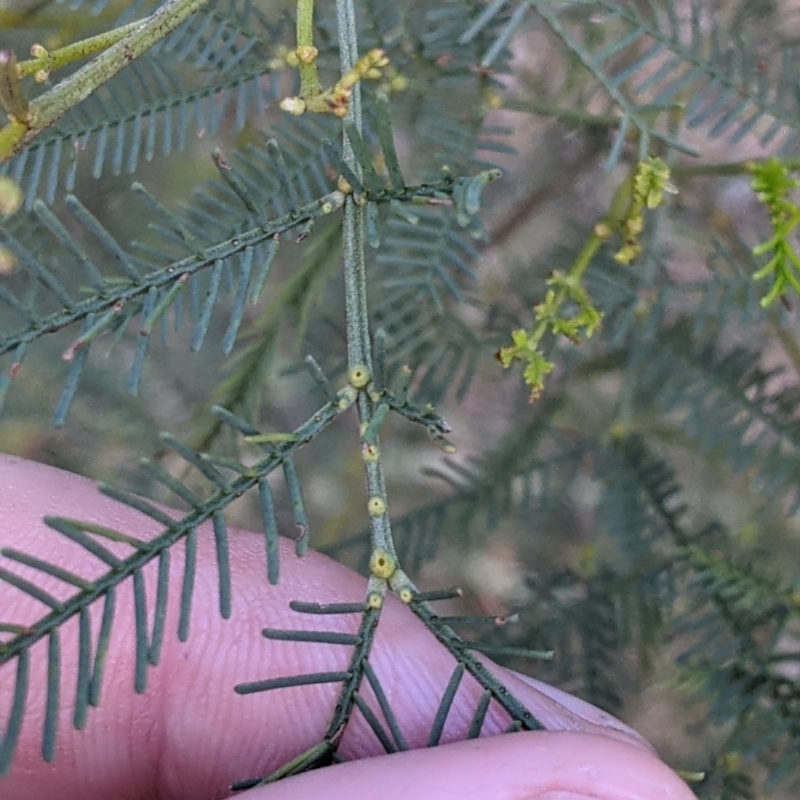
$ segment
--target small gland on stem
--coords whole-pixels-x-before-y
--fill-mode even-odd
[[[294,51],[298,62],[298,64],[307,65],[311,65],[316,61],[318,54],[318,49],[312,45],[303,45],[305,46],[300,46]]]
[[[378,592],[370,592],[367,597],[366,601],[367,607],[371,609],[376,610],[382,607],[383,603],[383,596]]]
[[[31,46],[30,51],[31,56],[36,60],[42,62],[42,67],[34,72],[34,80],[38,83],[42,83],[50,79],[50,70],[49,65],[52,61],[52,57],[46,48],[40,44],[36,43]]]
[[[598,222],[595,226],[593,230],[593,234],[598,238],[604,240],[610,238],[613,232],[610,226],[605,222]]]
[[[414,592],[408,587],[403,587],[397,592],[397,596],[400,600],[402,602],[407,605],[411,603],[414,597]]]
[[[367,505],[368,512],[371,517],[380,517],[386,513],[386,504],[384,500],[378,496],[373,496],[369,498]]]
[[[348,376],[348,381],[351,386],[359,390],[365,388],[368,384],[371,378],[368,368],[364,365],[359,364],[350,369]]]
[[[377,446],[364,443],[362,445],[362,458],[365,463],[376,463],[379,459],[379,450]]]
[[[373,551],[369,564],[370,573],[374,576],[383,580],[388,580],[393,574],[397,568],[397,564],[396,560],[391,554],[380,548]]]

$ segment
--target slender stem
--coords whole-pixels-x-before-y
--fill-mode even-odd
[[[165,267],[151,271],[137,280],[126,280],[117,286],[112,285],[107,292],[73,304],[69,307],[39,319],[32,319],[28,327],[10,337],[0,339],[0,356],[24,344],[83,320],[91,314],[103,314],[118,303],[126,305],[146,296],[151,289],[165,291],[183,276],[189,276],[209,267],[219,260],[224,260],[247,249],[271,240],[275,235],[296,228],[306,222],[332,212],[336,208],[330,199],[323,198],[307,206],[301,207],[268,223],[251,229],[214,244],[201,253],[174,261]],[[289,282],[284,290],[291,296],[293,283]],[[306,274],[301,271],[298,281]],[[340,196],[332,198],[338,202]]]
[[[0,164],[19,152],[46,128],[53,124],[70,109],[92,94],[96,89],[118,73],[133,60],[139,57],[205,4],[209,0],[166,0],[168,1],[121,40],[99,55],[88,64],[44,94],[30,103],[30,118],[23,121],[12,120],[0,130]]]
[[[300,98],[314,97],[320,94],[322,90],[320,85],[316,63],[317,51],[313,43],[314,25],[313,21],[314,9],[314,0],[297,0],[296,43],[297,47],[296,53],[299,60],[298,69],[301,81]]]
[[[344,263],[348,332],[348,366],[364,365],[371,371],[368,313],[366,294],[364,233],[364,208],[354,202],[351,194],[345,202],[344,241],[345,258]],[[348,74],[358,59],[358,51],[353,0],[337,0],[337,20],[339,31],[340,63],[342,74]],[[358,133],[362,133],[362,123],[360,86],[357,82],[353,89],[344,124],[352,124]],[[343,159],[360,180],[362,176],[362,169],[353,152],[346,134],[343,138]]]
[[[297,5],[297,19],[296,28],[297,46],[313,46],[313,22],[314,0],[298,0]]]
[[[354,8],[352,0],[337,0],[337,23],[339,31],[340,63],[342,76],[348,74],[353,68],[358,59],[358,50]],[[353,125],[359,134],[363,133],[360,86],[357,82],[353,87],[345,122]],[[359,178],[361,177],[361,168],[354,155],[348,139],[344,135],[343,142],[343,153],[345,161],[354,171]]]
[[[20,77],[43,71],[49,76],[53,71],[90,55],[105,50],[120,41],[128,35],[142,26],[143,21],[138,21],[95,35],[49,52],[39,45],[34,46],[42,52],[29,60],[21,62],[16,66]]]
[[[410,605],[413,612],[436,638],[442,644],[452,653],[457,656],[458,660],[477,681],[481,687],[491,692],[494,699],[513,719],[521,723],[525,730],[545,730],[546,726],[496,677],[480,658],[470,653],[464,642],[448,625],[442,624],[429,604],[413,598]]]
[[[348,365],[350,370],[365,369],[371,376],[372,364],[366,282],[364,220],[364,206],[357,203],[351,193],[345,199],[343,229],[343,264],[345,293]],[[369,498],[377,498],[383,503],[384,513],[370,516],[373,550],[381,549],[396,557],[391,531],[379,443],[376,438],[375,446],[376,460],[365,461],[365,474]],[[341,73],[346,75],[358,60],[357,35],[353,0],[337,0],[336,5],[339,40]],[[362,131],[362,119],[360,86],[357,82],[353,88],[344,124],[352,124],[360,135]],[[367,429],[372,418],[371,400],[363,387],[358,393],[357,408],[362,429]],[[346,136],[343,136],[343,159],[360,179],[361,169]]]
[[[567,271],[567,279],[573,286],[578,284],[591,263],[598,250],[610,233],[618,228],[630,205],[635,165],[632,171],[618,187],[607,211],[600,223],[596,225]],[[551,321],[543,318],[533,329],[532,341],[538,343],[548,331]],[[556,289],[556,301],[559,308],[569,299],[569,292],[566,286]],[[604,233],[599,232],[604,229]]]
[[[616,230],[624,218],[630,204],[635,168],[635,164],[630,173],[616,190],[608,210],[599,225],[604,227],[611,232]],[[568,270],[568,275],[576,281],[581,279],[597,251],[607,237],[598,234],[596,225],[592,233],[587,239]]]
[[[340,740],[351,716],[356,694],[364,676],[364,664],[368,661],[374,642],[376,629],[379,622],[383,598],[386,590],[385,582],[376,580],[374,576],[370,578],[368,592],[376,594],[381,597],[381,605],[369,608],[363,613],[358,632],[358,642],[353,651],[348,668],[349,677],[345,682],[324,737],[328,741],[336,743]]]
[[[103,314],[118,303],[128,304],[146,296],[151,289],[167,291],[176,282],[209,267],[219,259],[226,259],[251,247],[270,241],[278,234],[291,230],[338,209],[344,197],[340,192],[334,192],[280,217],[208,246],[200,253],[173,261],[159,269],[148,273],[135,281],[118,282],[105,293],[76,302],[69,307],[36,319],[31,318],[27,327],[7,337],[0,338],[0,356],[13,351],[18,347],[86,319],[91,314]],[[402,203],[420,201],[430,198],[441,199],[443,194],[453,193],[452,181],[440,181],[435,183],[384,191],[379,195],[366,195],[371,202],[384,203],[396,200]],[[277,308],[283,308],[288,301],[281,305],[276,297]],[[306,273],[302,272],[295,276],[299,281]],[[331,237],[337,232],[332,228]],[[291,290],[292,282],[286,286]]]

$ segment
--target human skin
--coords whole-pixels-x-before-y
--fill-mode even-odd
[[[133,693],[134,627],[132,591],[127,584],[119,589],[99,708],[91,708],[83,731],[74,731],[71,720],[77,670],[77,621],[68,621],[61,633],[61,708],[54,760],[45,764],[40,755],[47,649],[44,641],[33,648],[26,716],[11,769],[0,782],[2,800],[207,799],[228,797],[231,782],[268,773],[319,741],[335,705],[339,684],[297,687],[244,696],[232,692],[236,684],[287,675],[346,670],[350,647],[266,640],[262,628],[322,629],[355,632],[358,615],[312,616],[290,611],[289,601],[362,602],[366,580],[324,556],[311,552],[298,560],[289,542],[281,542],[281,578],[277,587],[266,584],[262,538],[250,532],[229,531],[233,595],[231,617],[223,621],[218,610],[216,558],[210,529],[201,528],[189,641],[182,644],[175,635],[183,566],[182,546],[174,547],[164,641],[159,665],[149,670],[147,692]],[[365,797],[458,800],[692,800],[692,793],[638,734],[601,710],[539,682],[491,664],[492,669],[549,730],[501,735],[509,719],[493,702],[478,740],[464,741],[481,688],[470,678],[462,681],[438,747],[387,755],[359,712],[354,715],[338,752],[349,761],[235,795],[243,800],[346,799]],[[46,514],[98,523],[146,540],[159,531],[156,522],[101,495],[88,479],[12,456],[0,456],[0,545],[43,558],[90,580],[104,571],[103,563],[41,522]],[[391,596],[386,603],[370,659],[410,748],[423,748],[455,661],[405,607]],[[42,603],[0,581],[0,621],[30,624],[46,612]],[[4,732],[15,674],[13,664],[0,667],[0,743]],[[58,580],[15,564],[12,569],[63,600],[73,592]],[[148,601],[155,596],[155,573],[149,567],[144,574]],[[96,642],[101,610],[92,610],[92,629]],[[114,551],[125,556],[130,550],[122,545]]]

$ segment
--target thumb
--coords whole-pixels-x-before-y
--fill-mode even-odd
[[[263,544],[252,532],[229,530],[233,598],[230,619],[222,620],[217,607],[217,572],[213,532],[204,525],[199,529],[189,641],[180,643],[175,635],[184,571],[182,547],[173,548],[161,662],[149,671],[147,693],[137,696],[132,689],[136,646],[135,607],[128,581],[119,587],[99,706],[90,709],[84,730],[73,730],[72,711],[80,666],[77,619],[68,620],[61,628],[61,707],[55,757],[49,765],[42,762],[40,748],[48,672],[45,642],[32,646],[27,708],[10,774],[0,780],[0,795],[17,800],[58,795],[61,800],[115,797],[220,798],[234,781],[267,774],[320,741],[338,699],[338,683],[299,686],[242,697],[231,690],[237,684],[294,675],[346,671],[350,652],[340,645],[264,640],[262,628],[308,629],[314,626],[351,634],[358,621],[351,615],[337,615],[321,623],[289,609],[289,601],[364,602],[365,579],[316,552],[297,560],[288,541],[281,541],[282,577],[278,587],[265,582]],[[0,544],[50,562],[86,581],[95,581],[109,570],[90,553],[44,525],[41,518],[47,514],[78,518],[146,540],[159,532],[156,522],[100,494],[89,480],[17,458],[0,455]],[[390,596],[384,608],[370,660],[408,748],[424,747],[455,662],[405,606]],[[577,731],[613,738],[658,765],[646,743],[626,726],[578,699],[492,666],[517,697],[551,730]],[[48,611],[37,599],[0,579],[0,621],[31,627]],[[481,690],[476,681],[464,676],[440,739],[450,743],[466,737]],[[346,759],[366,758],[385,751],[361,713],[354,714],[338,752]],[[13,567],[62,603],[76,592],[54,577]],[[0,728],[16,683],[13,661],[0,667]],[[485,735],[502,732],[509,723],[506,714],[492,703],[480,732]],[[88,613],[93,642],[97,641],[103,604]],[[143,577],[147,599],[154,598],[156,576],[148,566]],[[534,738],[501,737],[516,746]]]
[[[382,800],[573,800],[693,800],[693,795],[682,781],[661,762],[643,749],[606,736],[574,732],[524,732],[444,745],[436,748],[412,751],[345,763],[286,779],[280,783],[243,793],[242,800],[302,800],[323,796],[328,800],[351,800],[355,797],[380,796]]]

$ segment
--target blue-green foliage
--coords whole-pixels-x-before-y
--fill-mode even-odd
[[[63,618],[78,616],[90,668],[79,676],[73,723],[79,728],[98,699],[103,660],[92,660],[87,633],[92,606],[109,637],[116,587],[130,580],[137,601],[136,689],[159,658],[169,550],[180,542],[187,555],[178,635],[188,636],[197,525],[212,522],[218,563],[220,613],[228,613],[231,593],[224,508],[250,490],[265,542],[267,579],[279,580],[276,535],[287,526],[302,551],[309,537],[304,464],[295,454],[355,402],[347,389],[336,392],[348,361],[338,284],[345,182],[365,212],[368,297],[375,336],[373,410],[421,423],[440,445],[450,427],[426,404],[479,398],[494,427],[472,432],[473,451],[428,468],[429,488],[391,518],[397,557],[412,577],[498,539],[514,543],[515,558],[525,565],[524,588],[508,603],[521,620],[501,628],[482,618],[471,643],[518,667],[520,651],[555,651],[537,674],[618,714],[666,653],[674,660],[668,680],[692,691],[703,712],[704,742],[685,768],[707,772],[695,788],[700,798],[748,798],[800,779],[800,713],[794,640],[800,606],[795,578],[760,552],[791,540],[800,504],[800,444],[797,317],[791,298],[762,309],[750,230],[693,218],[692,183],[680,170],[704,141],[735,148],[749,140],[784,158],[796,154],[800,131],[795,49],[756,39],[753,4],[741,2],[722,23],[708,3],[516,0],[364,0],[358,3],[360,49],[383,48],[392,66],[384,81],[364,83],[364,130],[344,129],[362,176],[343,160],[341,123],[332,117],[292,118],[274,108],[295,79],[280,58],[292,43],[290,18],[273,19],[252,0],[213,0],[162,42],[48,129],[4,168],[24,190],[25,207],[0,226],[0,244],[16,263],[0,280],[0,406],[43,339],[56,335],[63,358],[55,422],[66,424],[93,348],[112,352],[124,342],[134,354],[123,382],[133,395],[146,383],[151,340],[183,339],[194,352],[213,346],[226,357],[222,373],[206,382],[213,410],[197,414],[186,437],[163,435],[162,447],[188,471],[178,479],[155,459],[143,466],[147,479],[184,509],[175,521],[131,493],[104,490],[155,519],[164,529],[152,542],[129,540],[130,554],[117,559],[102,547],[116,533],[68,520],[49,520],[56,532],[107,558],[109,572],[43,619],[33,638],[0,615],[0,668],[18,670],[11,722],[0,738],[0,773],[10,764],[22,710],[29,649],[45,637],[56,652]],[[549,342],[547,357],[554,365],[541,400],[531,407],[512,377],[504,386],[495,355],[543,299],[552,270],[567,272],[599,217],[570,184],[600,184],[653,152],[672,166],[679,199],[646,214],[639,257],[630,265],[614,260],[618,242],[600,243],[582,284],[604,321],[591,343]],[[557,189],[574,216],[545,255],[527,242],[511,256],[482,260],[486,242],[502,253],[520,221],[538,220],[537,188],[525,202],[493,194],[500,212],[481,216],[478,202],[498,163],[515,165],[515,116],[494,114],[502,106],[552,118],[559,149],[584,148],[582,167]],[[282,370],[300,372],[299,350],[310,351],[319,409],[289,433],[268,431],[260,409]],[[225,138],[203,173],[167,193],[146,165]],[[532,30],[551,48],[558,79],[521,77],[510,50]],[[323,82],[336,80],[339,60],[334,3],[317,4],[317,33]],[[131,172],[130,225],[102,213],[104,180]],[[34,597],[38,588],[13,571],[21,563],[60,579],[57,566],[4,550],[0,580]],[[344,536],[324,549],[366,571],[373,545],[368,532]],[[459,662],[450,684],[480,671],[463,641],[445,640]],[[160,565],[156,599],[146,604],[141,571],[151,561]],[[708,497],[693,485],[710,477],[737,488]],[[379,741],[403,750],[402,735],[373,721]],[[148,3],[131,2],[115,22],[122,24],[150,12]],[[719,502],[736,494],[747,498],[746,522]],[[50,713],[43,732],[43,753],[52,757],[56,722]],[[691,278],[675,269],[689,241],[695,249]],[[305,766],[331,759],[335,749],[328,738]],[[350,707],[363,701],[347,673],[343,693]],[[286,509],[266,477],[280,471]],[[437,741],[449,707],[444,700],[430,739]],[[364,634],[361,669],[375,690]],[[106,2],[64,3],[98,15]],[[374,630],[378,617],[362,608],[362,630]],[[310,598],[298,598],[303,613],[324,614]],[[439,623],[424,609],[417,612],[432,629]],[[57,694],[52,676],[44,692],[49,702]],[[779,347],[783,366],[768,365]]]
[[[37,196],[52,204],[58,190],[72,191],[79,166],[88,162],[96,179],[106,172],[111,174],[134,173],[141,159],[147,161],[183,150],[198,136],[215,137],[225,118],[232,118],[235,129],[242,129],[249,118],[260,115],[276,97],[271,65],[283,38],[284,24],[269,25],[261,11],[248,0],[221,0],[196,13],[158,45],[68,113],[55,126],[46,131],[6,167],[7,172],[23,187],[29,207]],[[121,24],[142,15],[131,6],[116,22]]]

